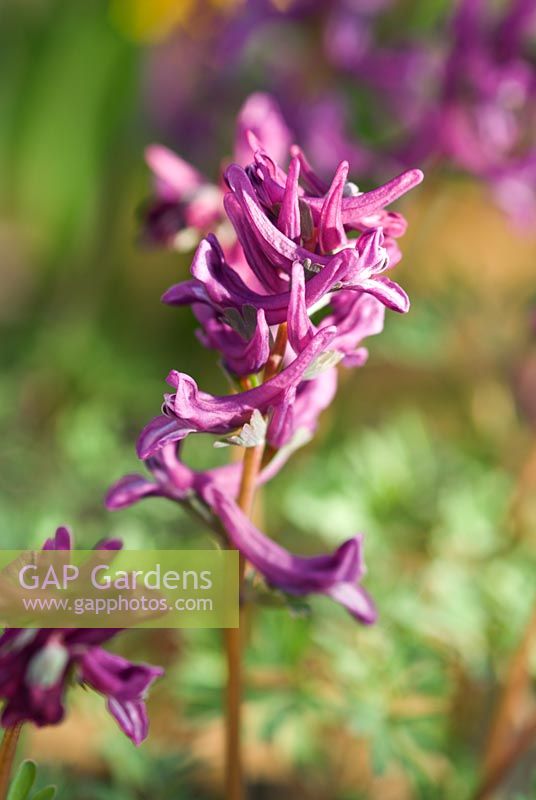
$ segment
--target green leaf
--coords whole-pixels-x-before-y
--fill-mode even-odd
[[[36,765],[34,761],[27,760],[21,764],[12,782],[7,796],[7,800],[26,800],[34,784],[36,775]]]
[[[32,798],[32,800],[53,800],[56,795],[56,786],[48,786],[37,792]]]

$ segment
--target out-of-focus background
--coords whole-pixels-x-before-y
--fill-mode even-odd
[[[392,800],[469,797],[478,777],[497,697],[531,616],[535,598],[536,502],[536,238],[494,204],[487,184],[458,172],[430,168],[425,184],[396,206],[410,219],[396,278],[410,293],[413,308],[405,319],[389,312],[384,335],[371,342],[368,366],[345,374],[337,404],[325,414],[316,441],[298,454],[263,495],[267,531],[303,553],[332,547],[357,530],[366,532],[367,588],[377,601],[381,620],[373,629],[361,629],[329,601],[313,600],[313,614],[292,618],[285,610],[259,610],[247,656],[246,757],[252,797],[327,800]],[[157,140],[185,155],[215,180],[222,154],[232,152],[233,118],[250,91],[272,90],[313,160],[329,175],[335,151],[352,155],[352,178],[365,187],[398,171],[385,156],[380,170],[370,168],[368,152],[382,150],[388,132],[371,111],[374,99],[350,73],[336,72],[321,40],[325,14],[336,4],[255,2],[243,6],[163,0],[3,0],[0,33],[0,526],[2,547],[37,545],[60,523],[71,524],[80,545],[90,546],[103,535],[122,536],[130,547],[208,546],[208,537],[178,508],[155,499],[114,515],[104,510],[102,499],[111,481],[138,468],[133,442],[144,423],[157,412],[169,368],[190,372],[206,389],[223,391],[226,383],[211,354],[196,344],[192,314],[160,305],[161,292],[188,273],[189,256],[140,246],[139,214],[151,188],[142,150]],[[152,735],[138,752],[121,735],[95,695],[72,691],[66,723],[25,736],[25,750],[59,786],[59,800],[118,800],[216,798],[222,765],[221,690],[224,672],[218,631],[160,632],[124,634],[122,651],[168,667],[151,700]],[[452,7],[446,0],[393,3],[362,2],[362,13],[376,14],[378,36],[402,31],[420,42],[441,30]],[[527,749],[501,790],[504,798],[535,797],[534,749]],[[530,683],[536,676],[536,653],[531,653],[516,715],[528,719],[536,706]],[[223,456],[198,438],[187,450],[193,464],[208,464]]]

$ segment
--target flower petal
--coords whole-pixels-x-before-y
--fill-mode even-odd
[[[138,747],[147,737],[149,728],[149,721],[144,700],[119,700],[112,697],[107,700],[107,708],[111,715],[115,718],[121,729],[130,740]]]
[[[128,507],[139,501],[141,499],[148,496],[157,496],[159,492],[157,485],[149,481],[139,474],[130,474],[125,476],[115,483],[109,490],[105,499],[105,506],[110,510],[115,510]]]
[[[396,283],[384,277],[377,277],[379,278],[370,279],[362,282],[360,288],[378,299],[386,306],[391,309],[400,313],[406,313],[410,307],[410,301],[405,291]]]
[[[278,226],[285,236],[296,242],[300,237],[301,227],[298,186],[298,182],[300,170],[300,164],[298,158],[292,158],[289,167],[283,199],[278,217]]]
[[[212,504],[223,524],[232,543],[253,566],[265,577],[269,584],[290,594],[303,595],[316,592],[326,594],[344,605],[356,618],[368,623],[373,622],[371,605],[364,602],[364,596],[356,585],[365,570],[361,556],[362,543],[361,536],[345,541],[334,553],[329,555],[305,557],[294,555],[260,532],[234,501],[215,490],[212,495]]]
[[[342,218],[342,204],[344,188],[348,177],[349,165],[347,161],[341,161],[324,201],[320,215],[319,226],[319,242],[320,248],[323,253],[335,252],[347,243],[347,238],[344,229]]]

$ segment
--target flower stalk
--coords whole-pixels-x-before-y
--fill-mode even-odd
[[[226,799],[231,800],[241,800],[244,796],[244,784],[241,741],[242,701],[242,652],[243,610],[241,607],[238,628],[229,628],[225,630],[225,645],[227,665],[225,768]],[[257,477],[260,470],[264,448],[263,444],[252,448],[244,448],[242,480],[239,488],[238,504],[249,517],[253,504]],[[245,570],[245,558],[240,554],[240,578],[239,593],[243,582]]]
[[[239,628],[225,630],[225,644],[227,665],[226,716],[225,774],[226,796],[230,800],[241,800],[244,796],[244,784],[241,741],[242,665],[243,641],[242,637],[244,614],[244,610],[241,606]],[[243,465],[237,503],[247,516],[251,516],[259,473],[263,464],[266,444],[262,443],[252,447],[243,448]],[[280,368],[287,344],[287,324],[280,324],[272,353],[266,367],[264,378],[266,380],[274,376]],[[240,553],[240,591],[244,580],[246,560]]]

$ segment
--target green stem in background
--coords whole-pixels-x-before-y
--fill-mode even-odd
[[[0,747],[0,800],[6,800],[9,789],[10,782],[13,763],[22,727],[22,722],[12,727],[6,729]]]
[[[242,674],[242,664],[244,608],[240,609],[239,628],[230,628],[225,630],[225,643],[227,666],[226,709],[225,776],[225,800],[244,800],[244,783],[241,740]],[[246,515],[251,515],[255,495],[257,478],[262,466],[265,447],[264,443],[250,448],[244,448],[242,477],[237,502]],[[285,323],[279,327],[273,350],[264,373],[265,381],[277,373],[281,365],[287,342],[287,329]],[[245,572],[245,560],[240,556],[240,589],[241,591]]]

